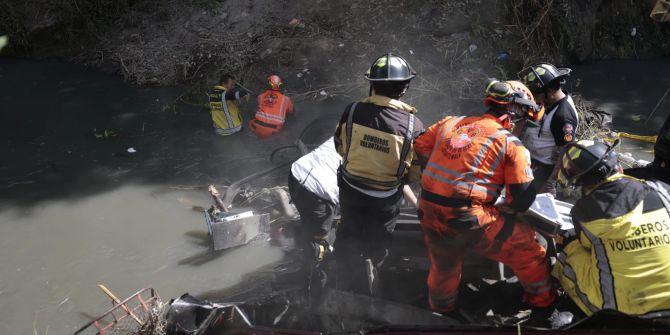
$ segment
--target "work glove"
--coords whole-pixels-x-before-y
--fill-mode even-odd
[[[324,259],[326,254],[330,251],[330,247],[327,241],[323,240],[315,240],[310,243],[310,246],[312,250],[311,255],[316,262],[320,262]]]

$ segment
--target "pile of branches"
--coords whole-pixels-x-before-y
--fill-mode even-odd
[[[188,3],[170,1],[166,2],[146,3],[141,6],[137,5],[126,15],[120,17],[114,24],[126,30],[112,30],[101,36],[96,44],[73,60],[92,67],[101,67],[110,62],[117,65],[125,81],[137,85],[173,85],[177,83],[193,83],[206,78],[210,70],[215,69],[243,77],[249,64],[254,63],[258,56],[257,48],[258,32],[233,33],[220,29],[210,29],[200,26],[198,7],[189,7]],[[214,25],[222,14],[215,8],[208,8],[206,12],[211,19],[207,24]]]
[[[136,331],[129,334],[130,335],[165,335],[167,327],[166,315],[168,306],[162,303],[155,308],[151,309],[150,313],[147,317],[144,322]]]
[[[570,12],[567,0],[514,0],[502,2],[505,10],[512,22],[510,27],[515,31],[511,38],[515,39],[512,44],[518,48],[524,65],[528,65],[540,59],[560,59],[565,56],[562,49],[568,42],[569,33],[565,26],[570,20]]]
[[[578,94],[572,94],[579,120],[579,126],[576,133],[578,139],[601,141],[609,139],[613,137],[611,128],[612,126],[612,116],[608,113],[598,109],[593,103],[588,101]]]

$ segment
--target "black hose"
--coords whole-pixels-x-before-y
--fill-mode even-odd
[[[329,117],[319,118],[316,119],[311,122],[306,126],[304,127],[302,132],[301,133],[297,139],[302,140],[307,131],[316,124],[323,121],[329,120],[333,120],[338,121],[339,119],[338,117],[330,116]]]
[[[287,149],[294,149],[299,150],[298,146],[294,144],[292,145],[290,145],[279,147],[273,150],[270,156],[270,161],[273,161],[275,156],[279,151]]]

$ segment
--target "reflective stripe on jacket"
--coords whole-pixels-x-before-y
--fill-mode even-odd
[[[285,121],[286,113],[293,113],[293,104],[290,98],[284,95],[280,91],[272,90],[268,90],[258,96],[258,109],[255,115],[255,118],[263,123],[271,125],[282,126]]]
[[[421,181],[422,189],[427,191],[426,198],[435,203],[454,208],[452,217],[477,217],[479,226],[489,225],[490,216],[483,215],[482,207],[491,207],[500,194],[505,185],[522,184],[532,181],[533,177],[530,167],[530,155],[518,139],[502,127],[499,120],[494,115],[486,114],[482,116],[466,117],[447,117],[429,128],[426,133],[416,140],[415,147],[417,154],[427,161]],[[506,196],[508,203],[512,199],[508,191]]]
[[[553,271],[553,275],[558,278],[566,291],[577,305],[588,315],[603,309],[616,310],[627,314],[648,317],[670,316],[670,203],[669,186],[660,182],[653,184],[620,174],[616,174],[597,186],[574,205],[572,213],[579,239],[571,242],[564,248]]]
[[[222,86],[215,86],[212,91],[208,94],[210,110],[215,127],[226,130],[240,129],[242,124],[242,117],[239,109],[240,99],[234,100],[226,100],[225,98],[226,88]]]
[[[556,164],[559,154],[559,148],[557,147],[555,138],[551,130],[551,125],[555,114],[559,107],[558,103],[547,113],[543,117],[538,127],[526,127],[525,131],[522,137],[522,142],[530,152],[533,159],[537,160],[543,164],[552,165]],[[575,107],[574,102],[570,95],[567,95],[565,101],[560,102],[569,104],[570,110],[578,121],[578,114]],[[575,127],[574,132],[578,131]]]
[[[415,158],[413,147],[414,139],[423,132],[423,123],[414,116],[415,108],[400,101],[377,95],[373,95],[360,102],[350,104],[344,112],[336,130],[334,138],[338,153],[343,156],[342,172],[345,180],[350,184],[361,189],[378,190],[388,190],[397,189],[403,182],[405,178],[411,181],[418,180],[420,173],[419,165]]]

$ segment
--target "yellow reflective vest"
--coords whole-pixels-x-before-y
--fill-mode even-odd
[[[615,174],[591,190],[574,205],[572,214],[579,237],[564,248],[553,271],[567,293],[588,316],[599,310],[614,310],[631,315],[651,318],[670,316],[670,194],[670,186],[660,182],[641,181],[621,174]]]
[[[208,95],[210,109],[215,128],[217,128],[221,134],[226,135],[232,134],[241,130],[242,124],[242,117],[239,108],[241,99],[229,100],[225,99],[226,88],[222,86],[214,86],[213,90]]]

